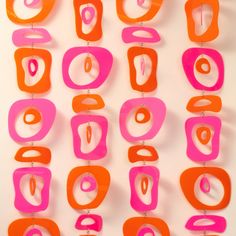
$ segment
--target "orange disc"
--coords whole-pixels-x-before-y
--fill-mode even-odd
[[[211,69],[211,66],[209,60],[208,60],[205,58],[199,58],[196,62],[196,70],[199,72],[203,74],[207,74],[210,73]],[[206,70],[203,66],[205,65],[207,68]]]
[[[30,125],[39,123],[41,120],[42,119],[41,114],[37,109],[33,108],[30,108],[25,111],[23,119],[25,124],[29,124]],[[27,116],[29,116],[30,115],[34,116],[33,117],[30,121],[27,120]]]
[[[159,159],[158,154],[154,147],[145,145],[137,145],[135,146],[131,146],[128,151],[128,157],[130,162],[132,163],[140,161],[155,161]],[[142,155],[137,152],[141,151],[143,150],[148,151],[149,153],[149,155]]]
[[[91,143],[92,133],[92,129],[90,125],[88,125],[86,129],[86,134],[87,142],[90,143]]]
[[[135,121],[138,123],[145,123],[149,121],[151,117],[150,113],[148,109],[144,107],[141,107],[136,111],[135,116]],[[139,119],[139,116],[140,114],[143,115],[143,118]]]
[[[143,194],[146,194],[148,189],[149,182],[148,177],[144,176],[143,176],[141,180],[141,190]]]
[[[52,58],[50,52],[44,49],[39,49],[33,48],[35,49],[27,48],[20,48],[15,51],[15,58],[17,70],[17,80],[19,89],[25,92],[32,93],[43,93],[47,92],[50,88],[51,84],[50,79],[50,74]],[[24,66],[23,65],[23,60],[28,57],[38,57],[43,60],[45,66],[44,71],[40,79],[36,84],[32,85],[28,85],[25,83],[25,79],[26,75]]]
[[[220,210],[224,208],[229,204],[231,196],[231,183],[230,178],[228,174],[224,169],[216,167],[193,167],[195,168],[190,168],[184,171],[181,176],[180,178],[180,182],[182,190],[186,198],[193,207],[198,210]],[[224,188],[224,194],[221,201],[218,203],[214,205],[208,205],[204,203],[201,202],[197,197],[195,193],[195,184],[198,178],[203,175],[203,176],[207,174],[211,175],[213,176],[219,180],[222,184]]]
[[[18,219],[11,223],[8,229],[8,236],[24,236],[28,229],[33,226],[36,227],[38,226],[41,227],[45,228],[48,232],[50,236],[59,236],[61,235],[58,227],[56,223],[49,219],[37,218],[25,218],[21,219]]]
[[[218,112],[221,110],[222,106],[222,102],[220,97],[213,95],[202,95],[204,96],[200,96],[192,97],[188,103],[186,109],[190,112],[206,112],[204,111]],[[207,104],[204,103],[208,102],[207,103]]]
[[[72,105],[74,112],[78,113],[78,112],[90,110],[97,110],[102,108],[106,105],[105,104],[101,96],[97,94],[81,94],[73,98]]]
[[[194,41],[195,42],[207,42],[213,40],[217,37],[219,33],[218,22],[219,8],[219,4],[218,0],[188,0],[186,3],[185,8],[187,19],[188,32],[190,40]],[[201,5],[206,4],[210,6],[213,12],[213,16],[212,19],[211,24],[208,28],[203,34],[199,35],[196,34],[195,29],[195,22],[193,17],[193,13],[194,9],[203,6]]]
[[[121,21],[122,21],[127,24],[131,24],[148,21],[152,19],[158,12],[161,7],[163,0],[150,0],[150,6],[146,13],[143,15],[139,17],[133,18],[129,17],[125,12],[124,5],[124,1],[126,0],[116,0],[116,4],[117,14]]]
[[[85,59],[84,65],[84,69],[86,73],[89,73],[92,69],[92,60],[90,56],[87,56]]]
[[[50,163],[51,159],[51,153],[50,149],[46,148],[47,147],[34,146],[30,146],[28,147],[21,147],[17,152],[15,156],[15,160],[21,162],[27,162],[29,163],[34,162],[38,162],[43,164],[47,164]],[[25,154],[30,151],[34,151],[38,152],[38,154],[33,156],[27,157],[26,158]]]
[[[157,85],[157,70],[158,58],[157,53],[154,49],[136,46],[129,48],[128,52],[128,56],[130,72],[130,82],[133,89],[137,91],[144,92],[150,92],[156,89]],[[142,84],[138,84],[136,74],[137,74],[135,66],[135,57],[139,56],[141,55],[146,55],[150,58],[151,64],[151,71],[149,76],[146,82]]]
[[[17,16],[14,10],[14,4],[15,0],[6,0],[6,6],[8,18],[13,22],[19,24],[28,24],[37,23],[43,21],[48,15],[51,11],[54,5],[55,1],[56,0],[42,0],[40,1],[42,5],[42,9],[37,15],[30,18],[24,19]]]
[[[204,145],[205,145],[210,141],[211,137],[211,132],[210,128],[206,127],[199,127],[196,132],[198,140]]]
[[[76,23],[76,30],[78,37],[84,40],[89,41],[95,41],[99,40],[102,36],[102,21],[103,9],[103,5],[101,0],[74,0],[75,19]],[[96,23],[90,33],[84,33],[82,27],[83,23],[81,14],[80,9],[82,5],[86,5],[91,3],[96,10],[96,14],[97,20],[96,18]]]
[[[163,236],[170,236],[170,232],[168,226],[162,219],[153,217],[135,217],[127,220],[126,221],[124,224],[123,229],[123,235],[126,236],[137,236],[139,231],[142,227],[148,226],[157,231]]]
[[[34,196],[36,189],[36,181],[34,177],[32,176],[30,179],[30,183],[29,181],[30,187],[30,192],[32,196]]]
[[[110,175],[108,171],[104,168],[100,166],[81,166],[73,169],[69,174],[67,182],[67,195],[68,201],[72,208],[80,210],[85,209],[90,209],[97,208],[101,203],[104,199],[106,195],[109,188],[110,182]],[[98,188],[97,189],[97,193],[95,198],[90,202],[86,204],[80,204],[76,199],[74,193],[74,187],[79,177],[87,173],[93,175],[96,180]]]

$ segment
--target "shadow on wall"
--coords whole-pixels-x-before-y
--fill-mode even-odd
[[[232,146],[233,143],[236,143],[235,130],[233,129],[236,118],[236,111],[229,108],[225,106],[223,106],[222,114],[220,118],[221,118],[222,122],[221,141],[221,151],[217,164],[221,166],[231,166],[232,156],[230,146]]]
[[[235,28],[236,16],[234,8],[232,8],[232,5],[236,3],[235,2],[234,0],[227,0],[223,1],[220,1],[220,6],[219,27],[220,31],[219,36],[220,37],[210,43],[209,41],[209,46],[215,48],[216,48],[223,52],[235,50],[236,48],[236,42],[235,44],[236,36],[236,31],[232,29],[234,29]],[[222,24],[220,23],[223,22]]]

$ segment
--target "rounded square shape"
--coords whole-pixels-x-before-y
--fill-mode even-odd
[[[42,227],[48,231],[50,235],[51,236],[59,236],[61,235],[58,227],[56,223],[49,219],[43,218],[23,218],[21,219],[15,220],[15,221],[11,223],[8,229],[8,236],[18,236],[31,235],[30,232],[32,232],[32,226],[34,230],[37,226]],[[31,227],[31,231],[30,229]]]
[[[19,211],[28,213],[37,212],[45,210],[48,206],[49,200],[49,192],[51,176],[51,173],[49,169],[42,167],[33,167],[31,168],[20,168],[15,170],[13,176],[15,192],[15,203],[14,201],[15,206]],[[21,191],[21,180],[24,175],[28,175],[37,176],[41,177],[43,180],[43,187],[41,191],[41,203],[38,205],[34,205],[27,201],[24,197]]]
[[[126,0],[116,0],[116,4],[117,14],[121,21],[122,21],[127,24],[131,24],[148,21],[152,20],[152,19],[158,12],[161,7],[163,0],[150,0],[150,6],[146,13],[144,15],[134,18],[128,16],[125,12],[124,5],[124,1]]]
[[[160,235],[165,236],[170,236],[170,232],[168,226],[163,220],[159,218],[149,217],[135,217],[127,220],[126,221],[124,224],[123,229],[123,235],[126,236],[141,236],[144,234],[140,234],[140,229],[142,229],[145,227],[149,229],[154,229],[160,233]]]
[[[87,160],[97,160],[102,158],[106,155],[107,151],[107,146],[106,141],[108,129],[108,122],[106,118],[102,116],[94,115],[84,115],[80,114],[72,118],[71,122],[71,126],[73,135],[73,143],[75,155],[79,158]],[[88,123],[89,124],[90,122],[94,122],[98,124],[100,126],[102,135],[100,140],[96,147],[90,152],[86,153],[83,153],[81,149],[81,138],[78,131],[79,126],[83,124]]]
[[[20,100],[15,102],[11,107],[9,112],[8,121],[8,125],[9,133],[12,139],[17,142],[28,142],[39,141],[45,137],[51,128],[55,118],[56,113],[56,109],[54,104],[50,101],[46,99],[23,99],[25,100]],[[37,133],[30,137],[21,137],[17,132],[15,125],[16,120],[18,116],[21,112],[26,110],[28,108],[32,108],[32,107],[36,109],[41,115],[41,121],[42,125],[41,129]]]
[[[158,59],[157,54],[155,50],[151,48],[139,47],[140,46],[135,46],[128,49],[128,56],[130,71],[130,80],[132,88],[137,91],[144,92],[150,92],[156,89],[157,85],[157,67]],[[151,72],[146,82],[142,84],[138,84],[137,80],[135,64],[134,63],[135,57],[139,56],[141,55],[145,55],[149,57],[151,61]]]
[[[71,88],[76,89],[92,89],[97,88],[103,84],[103,83],[107,78],[110,72],[112,66],[113,60],[112,54],[106,49],[105,48],[97,47],[76,47],[68,50],[65,54],[63,60],[62,68],[63,78],[66,85]],[[99,66],[99,73],[97,77],[91,83],[83,85],[79,85],[73,82],[69,74],[69,71],[70,65],[74,59],[78,56],[83,53],[90,54],[94,56],[98,62]]]
[[[159,131],[164,121],[166,113],[166,107],[164,103],[164,102],[157,98],[151,97],[147,97],[143,98],[139,98],[131,99],[125,102],[122,107],[120,111],[120,116],[119,120],[120,126],[120,130],[122,135],[127,141],[132,142],[141,141],[150,139],[154,138]],[[152,127],[143,135],[135,137],[136,136],[132,136],[128,130],[127,125],[127,121],[129,113],[135,108],[139,108],[140,106],[145,107],[149,110],[152,115]]]
[[[187,19],[188,32],[190,40],[196,42],[208,42],[213,40],[217,37],[219,33],[218,22],[219,8],[219,4],[218,0],[188,0],[186,3],[185,8]],[[195,22],[193,16],[193,10],[199,7],[204,4],[208,4],[211,8],[213,13],[213,17],[210,25],[206,31],[202,34],[201,35],[197,35],[195,31]]]
[[[222,57],[220,53],[217,51],[213,49],[207,48],[190,48],[184,52],[182,59],[183,67],[186,75],[189,81],[194,88],[198,90],[211,91],[215,91],[219,90],[222,86],[224,82],[224,62]],[[194,69],[196,61],[197,61],[198,57],[202,56],[204,55],[209,56],[215,63],[217,67],[218,71],[218,77],[216,83],[212,86],[209,87],[204,85],[198,81],[194,73]]]
[[[74,0],[75,19],[76,25],[76,30],[78,37],[84,40],[89,41],[95,41],[99,40],[102,36],[102,24],[103,6],[102,1],[98,0],[83,0],[77,1],[79,0]],[[82,27],[83,23],[89,23],[90,25],[90,21],[86,21],[86,11],[89,11],[90,17],[95,18],[93,17],[97,17],[96,18],[96,22],[92,29],[89,33],[84,33]],[[91,4],[93,10],[88,10],[92,8],[90,7],[86,6],[85,10],[83,9],[81,13],[80,8],[84,5],[90,5]],[[92,14],[93,11],[96,11],[96,15]]]
[[[85,209],[91,209],[96,208],[101,204],[105,197],[109,188],[110,182],[110,175],[108,171],[104,168],[100,166],[80,166],[82,167],[77,167],[72,170],[69,174],[67,182],[67,195],[68,201],[72,208],[80,210]],[[80,204],[76,199],[74,193],[74,187],[78,179],[79,178],[85,174],[89,174],[93,175],[96,180],[97,184],[97,192],[96,196],[90,203],[86,204]]]
[[[220,141],[221,121],[218,117],[212,116],[206,116],[202,117],[194,117],[190,118],[186,121],[185,128],[186,135],[187,139],[187,155],[190,159],[194,161],[203,162],[213,160],[217,158],[219,153]],[[192,136],[194,128],[197,125],[201,125],[201,127],[206,127],[204,126],[210,127],[212,128],[214,133],[211,139],[211,145],[212,149],[211,153],[207,154],[204,153],[200,151],[197,147],[194,142],[194,138]],[[204,144],[206,143],[201,143]]]
[[[30,93],[43,93],[47,92],[50,88],[51,84],[50,79],[50,74],[52,58],[50,52],[44,49],[18,48],[15,53],[15,57],[17,72],[17,78],[18,86],[22,91]],[[26,75],[25,70],[23,66],[23,60],[30,57],[37,61],[34,57],[38,57],[42,59],[45,67],[43,75],[37,83],[33,85],[27,85],[25,81],[26,78],[25,73]],[[28,70],[30,68],[28,64]],[[28,63],[31,61],[29,59]]]
[[[144,212],[153,210],[157,207],[158,197],[158,189],[159,175],[159,171],[156,167],[152,166],[142,166],[138,167],[133,167],[130,171],[129,175],[130,183],[131,194],[130,203],[133,209],[137,211]],[[149,183],[152,182],[151,195],[151,200],[149,204],[144,203],[140,198],[138,193],[137,191],[136,184],[137,178],[141,177],[139,176],[146,176],[145,180],[147,180],[144,187],[142,186],[144,196],[147,192]],[[141,180],[141,185],[145,184],[142,181]],[[149,179],[150,177],[151,181]]]
[[[15,0],[6,0],[6,7],[8,18],[13,22],[17,24],[22,24],[37,23],[43,21],[49,14],[54,6],[55,0],[41,0],[42,8],[40,12],[36,15],[30,18],[26,18],[26,19],[18,17],[15,12],[14,9],[14,4]]]
[[[186,198],[193,207],[198,210],[220,210],[224,208],[229,204],[231,195],[231,183],[230,178],[226,171],[221,168],[215,167],[193,167],[195,168],[190,168],[184,171],[182,174],[180,178],[180,182],[182,190]],[[208,205],[203,203],[196,197],[195,192],[195,184],[198,178],[205,174],[209,174],[213,176],[219,180],[222,184],[224,188],[224,195],[219,203],[215,205]]]

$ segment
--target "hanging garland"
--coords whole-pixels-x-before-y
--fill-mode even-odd
[[[37,26],[49,16],[55,4],[56,0],[22,0],[25,8],[30,10],[37,9],[38,13],[31,17],[21,19],[16,12],[14,0],[6,0],[6,9],[8,17],[11,21],[25,27],[13,31],[12,42],[17,48],[14,55],[16,66],[17,87],[29,97],[12,103],[8,116],[8,128],[10,137],[22,146],[16,151],[15,160],[28,166],[16,169],[13,174],[14,196],[14,207],[25,216],[10,223],[8,230],[8,236],[23,236],[42,235],[45,231],[54,236],[60,236],[60,231],[56,223],[48,218],[39,218],[39,212],[46,211],[50,203],[50,193],[52,177],[50,169],[45,166],[50,164],[52,156],[50,148],[40,144],[47,136],[52,128],[56,115],[56,108],[53,102],[45,98],[51,87],[51,73],[52,57],[50,51],[40,47],[51,42],[52,38],[47,29]],[[219,26],[220,4],[218,0],[187,0],[185,7],[189,40],[199,45],[184,51],[182,58],[183,69],[190,85],[200,93],[190,99],[186,106],[187,111],[195,115],[185,121],[185,131],[187,143],[186,154],[191,161],[196,162],[200,166],[188,168],[180,176],[181,189],[188,202],[200,213],[190,217],[185,226],[187,230],[200,233],[205,236],[209,233],[225,233],[228,221],[218,212],[227,207],[231,197],[231,180],[226,170],[213,164],[222,155],[220,145],[222,121],[216,114],[222,111],[222,102],[219,92],[223,86],[225,73],[224,60],[220,52],[214,48],[210,48],[205,45],[219,37]],[[75,114],[70,121],[74,154],[83,164],[72,169],[68,175],[66,188],[68,204],[78,213],[74,226],[81,236],[98,234],[102,232],[105,219],[95,211],[103,202],[109,190],[111,180],[109,171],[103,166],[95,164],[108,156],[108,145],[109,121],[103,114],[106,105],[99,91],[109,77],[113,64],[113,56],[109,50],[99,46],[103,33],[103,0],[74,0],[75,32],[78,38],[84,40],[85,46],[70,47],[64,54],[62,64],[62,74],[65,85],[78,93],[72,100],[72,108]],[[119,117],[119,126],[122,137],[131,144],[127,152],[129,162],[136,165],[129,170],[130,204],[132,209],[141,215],[127,219],[123,226],[123,236],[139,236],[160,234],[164,236],[170,236],[170,231],[166,222],[160,218],[152,216],[152,212],[158,208],[159,183],[162,172],[155,166],[160,157],[156,148],[148,142],[156,137],[164,123],[167,111],[165,103],[159,98],[149,95],[156,91],[158,86],[158,52],[150,46],[160,42],[161,38],[156,29],[145,24],[150,21],[157,15],[163,4],[164,0],[137,0],[137,6],[144,12],[141,16],[131,17],[126,13],[125,0],[116,0],[116,8],[119,19],[128,26],[123,29],[121,37],[125,44],[132,45],[127,51],[130,85],[140,96],[126,100],[121,107]],[[223,195],[219,201],[212,204],[201,197],[209,199],[220,186],[223,190]],[[140,135],[136,134],[141,126],[150,126]],[[209,25],[204,15],[211,12],[211,21]],[[195,13],[200,13],[199,22],[195,17]],[[130,121],[136,125],[130,129]],[[84,196],[79,199],[78,192]],[[75,63],[77,71],[73,70]],[[25,195],[25,186],[28,191]]]
[[[127,53],[130,73],[130,81],[132,89],[140,93],[141,97],[127,100],[121,107],[119,120],[121,133],[124,139],[133,144],[128,151],[128,158],[131,163],[139,162],[139,166],[131,168],[129,174],[130,192],[131,190],[130,204],[133,209],[144,215],[141,217],[134,217],[126,220],[123,227],[123,236],[129,236],[144,235],[148,234],[153,235],[158,232],[162,235],[166,236],[170,235],[169,229],[166,223],[160,218],[149,216],[149,213],[157,208],[158,202],[158,189],[160,174],[159,169],[154,165],[159,157],[156,149],[145,142],[152,139],[157,135],[163,124],[166,114],[166,107],[164,103],[161,99],[154,97],[145,97],[146,93],[155,91],[157,87],[157,72],[158,56],[156,50],[152,48],[143,46],[146,44],[157,43],[161,40],[157,31],[153,28],[144,26],[143,23],[152,20],[158,12],[162,4],[162,0],[150,1],[150,6],[144,15],[134,18],[127,15],[124,8],[125,1],[121,0],[116,0],[117,13],[120,20],[127,24],[134,24],[134,26],[130,26],[123,29],[122,34],[122,39],[124,43],[137,43],[140,45],[129,48]],[[135,121],[135,125],[139,125],[150,124],[150,128],[143,134],[138,136],[134,134],[134,129],[131,130],[128,123],[133,117]],[[137,5],[142,8],[147,8],[147,1],[137,1]],[[150,196],[150,200],[148,204],[145,200],[146,196]],[[138,82],[139,75],[142,79],[142,83]],[[136,66],[136,59],[139,61],[138,66]],[[149,154],[141,154],[146,151]]]
[[[13,174],[13,180],[15,192],[15,198],[14,203],[15,207],[18,211],[32,217],[22,218],[18,219],[11,223],[8,229],[8,235],[11,236],[36,235],[34,234],[42,235],[41,227],[54,236],[59,236],[60,232],[56,223],[49,219],[45,218],[38,218],[36,213],[47,210],[49,204],[51,180],[52,178],[50,169],[46,167],[37,167],[34,163],[39,163],[45,165],[49,164],[51,160],[51,152],[49,148],[44,146],[39,146],[38,142],[45,138],[49,132],[53,124],[56,114],[56,110],[55,106],[50,100],[43,98],[39,98],[39,96],[48,92],[51,86],[50,75],[52,59],[50,52],[48,50],[34,47],[50,42],[52,39],[47,29],[35,27],[35,25],[43,21],[50,13],[54,5],[55,1],[49,1],[45,0],[41,1],[34,0],[29,3],[25,0],[24,5],[27,9],[37,8],[41,9],[38,14],[30,18],[23,19],[17,16],[14,7],[14,0],[6,0],[7,15],[13,23],[27,26],[29,27],[17,29],[13,32],[12,39],[15,46],[20,47],[15,52],[15,58],[17,75],[17,83],[20,90],[25,93],[30,95],[30,98],[17,101],[11,106],[9,113],[8,122],[9,134],[14,141],[23,145],[16,153],[15,160],[24,163],[29,163],[31,167],[25,167],[16,169]],[[16,123],[21,120],[22,127],[30,129],[30,135],[22,135]],[[29,196],[23,192],[23,187],[28,185]],[[29,199],[31,196],[37,203],[32,203]]]
[[[78,95],[73,98],[72,105],[73,111],[78,114],[71,119],[71,125],[73,140],[74,153],[77,158],[81,159],[85,162],[85,166],[79,166],[72,169],[68,176],[67,183],[67,198],[70,205],[73,209],[80,211],[80,214],[75,224],[75,228],[83,235],[102,231],[103,227],[103,217],[97,214],[92,213],[91,210],[95,209],[101,205],[109,189],[110,181],[110,176],[109,172],[105,167],[94,165],[95,161],[105,158],[107,154],[107,145],[108,121],[106,117],[102,115],[98,115],[94,112],[106,107],[101,95],[92,92],[90,91],[101,87],[104,82],[108,79],[113,63],[113,56],[107,49],[97,46],[91,46],[91,42],[96,42],[101,39],[103,33],[102,28],[103,4],[101,0],[74,0],[75,21],[77,37],[86,41],[86,46],[75,47],[71,48],[65,53],[62,64],[62,71],[64,82],[68,87],[77,91],[87,91]],[[78,60],[83,66],[79,78],[75,78],[76,75],[70,73],[70,69],[74,60]],[[80,199],[76,197],[78,193],[74,191],[76,186],[79,186],[79,192],[83,194]],[[86,203],[81,202],[81,198],[86,199]],[[86,144],[84,150],[82,149],[82,144]],[[82,84],[81,81],[89,81]],[[78,130],[82,130],[81,134]]]
[[[220,53],[215,49],[204,47],[204,43],[216,39],[219,34],[218,20],[220,8],[219,0],[187,0],[185,8],[187,19],[188,33],[190,40],[200,44],[200,47],[190,48],[184,52],[182,59],[184,71],[188,80],[194,89],[201,91],[201,95],[196,96],[191,98],[187,105],[187,110],[199,116],[189,118],[185,124],[185,129],[187,140],[187,156],[193,161],[203,165],[200,167],[193,167],[188,169],[183,172],[180,178],[181,187],[185,197],[194,208],[202,212],[202,214],[192,216],[187,222],[185,227],[189,230],[199,232],[205,235],[209,232],[218,233],[223,233],[226,229],[226,220],[223,216],[215,215],[211,213],[209,215],[208,211],[218,211],[224,209],[229,204],[231,195],[231,183],[229,175],[223,168],[212,166],[212,162],[218,158],[220,154],[220,139],[222,123],[220,118],[212,114],[220,112],[222,108],[222,102],[220,96],[212,94],[222,88],[224,81],[224,62]],[[207,203],[202,199],[202,195],[206,197],[214,196],[214,191],[219,189],[219,185],[215,185],[214,180],[218,180],[221,186],[223,186],[224,192],[223,196],[219,202]],[[200,27],[199,31],[204,33],[198,33],[194,16],[194,12],[200,9]],[[210,7],[212,18],[210,25],[206,25],[207,23],[203,15],[208,12],[206,6]]]

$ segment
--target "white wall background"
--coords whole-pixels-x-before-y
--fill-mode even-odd
[[[197,213],[184,198],[179,186],[179,176],[185,169],[196,165],[187,158],[185,153],[186,145],[184,130],[184,121],[192,115],[186,111],[185,107],[190,97],[199,94],[189,84],[182,70],[181,59],[182,54],[187,48],[197,46],[189,40],[187,34],[184,7],[185,0],[165,0],[160,12],[155,20],[151,25],[156,27],[162,38],[162,43],[156,46],[159,57],[158,75],[159,79],[159,87],[156,94],[151,94],[164,100],[167,106],[168,111],[166,120],[158,136],[150,142],[158,149],[160,159],[156,164],[161,172],[159,200],[159,205],[153,214],[166,220],[170,228],[172,236],[192,235],[184,227],[186,220],[191,216]],[[63,81],[61,71],[61,62],[65,51],[71,47],[85,45],[85,42],[77,38],[74,25],[74,16],[72,0],[57,0],[54,12],[42,25],[48,29],[53,38],[53,43],[45,48],[49,49],[53,57],[52,75],[52,89],[45,97],[54,102],[57,108],[57,117],[49,136],[40,143],[51,148],[53,156],[50,166],[53,176],[50,204],[48,210],[37,215],[51,218],[57,222],[61,230],[61,236],[78,235],[78,233],[74,228],[74,224],[79,214],[69,206],[66,196],[66,182],[69,171],[77,165],[83,165],[83,162],[75,158],[73,151],[70,124],[70,119],[74,114],[71,107],[71,101],[76,92],[66,87]],[[132,165],[128,162],[127,151],[129,144],[120,135],[118,123],[119,110],[124,101],[140,95],[132,90],[129,83],[128,65],[126,57],[128,46],[121,41],[121,32],[125,24],[121,23],[116,15],[115,0],[103,0],[104,6],[104,18],[103,22],[104,36],[99,45],[105,47],[111,51],[114,57],[114,65],[109,79],[98,92],[102,95],[106,103],[106,109],[102,113],[108,117],[110,122],[109,143],[109,153],[106,159],[97,163],[106,166],[110,171],[112,180],[110,189],[106,199],[101,206],[92,212],[100,213],[104,218],[104,226],[102,235],[109,235],[118,236],[122,235],[122,225],[127,218],[138,215],[129,205],[128,172]],[[11,40],[11,36],[14,29],[21,28],[8,20],[5,9],[5,0],[0,0],[0,71],[1,75],[0,100],[0,235],[7,235],[8,225],[14,220],[23,216],[13,206],[14,196],[12,178],[12,174],[15,169],[25,165],[14,161],[14,154],[20,146],[12,141],[7,131],[7,119],[9,108],[14,101],[25,98],[29,96],[19,90],[16,82],[15,63],[13,57],[15,48]],[[236,38],[235,24],[236,16],[236,0],[220,0],[221,7],[220,22],[220,35],[210,46],[219,50],[223,55],[225,63],[226,73],[224,87],[220,93],[223,101],[223,111],[219,114],[223,122],[223,129],[221,137],[221,154],[217,161],[211,163],[215,165],[219,165],[227,170],[232,178],[232,199],[229,207],[219,213],[228,219],[228,227],[224,235],[232,236],[236,235],[235,219],[236,205],[236,170],[236,129],[235,125],[236,115],[236,99],[235,86],[236,68],[235,64]]]

